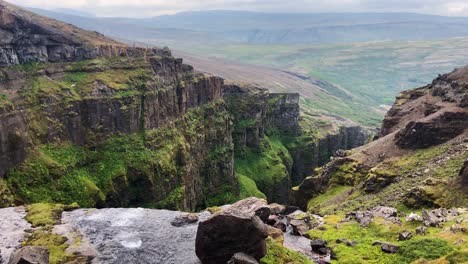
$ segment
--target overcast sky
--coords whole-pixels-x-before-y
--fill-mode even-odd
[[[182,11],[209,10],[244,10],[268,12],[412,12],[453,16],[468,16],[468,0],[6,0],[12,3],[24,6],[34,7],[47,9],[64,8],[71,8],[93,13],[99,16],[147,17],[165,14],[171,14]]]

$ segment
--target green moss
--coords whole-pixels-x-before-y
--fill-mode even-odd
[[[295,251],[290,250],[277,243],[274,239],[268,237],[266,241],[267,243],[267,252],[266,256],[261,259],[260,262],[262,264],[288,264],[292,263],[297,264],[310,264],[314,263],[305,256]]]
[[[67,239],[62,236],[51,233],[53,232],[41,230],[37,230],[32,233],[28,240],[23,243],[23,245],[28,246],[36,246],[45,247],[49,249],[49,260],[51,264],[59,264],[74,260],[74,256],[65,253],[65,250],[69,247],[66,243]]]
[[[435,238],[415,238],[408,241],[403,242],[400,249],[398,253],[402,262],[409,263],[418,259],[431,260],[437,259],[452,252],[454,248],[448,244],[447,241]]]
[[[12,206],[14,205],[14,199],[13,195],[10,190],[7,184],[3,178],[0,178],[0,208]]]
[[[8,172],[7,178],[8,185],[15,195],[25,203],[39,203],[43,202],[69,204],[75,202],[84,207],[102,206],[109,202],[119,203],[115,206],[136,206],[147,205],[153,207],[159,201],[158,207],[166,206],[170,209],[183,209],[183,178],[189,169],[185,164],[190,160],[189,151],[194,147],[206,147],[201,143],[206,140],[200,130],[204,129],[212,131],[213,126],[217,129],[225,127],[229,116],[223,108],[224,102],[220,101],[189,111],[186,115],[165,127],[136,134],[110,136],[100,144],[89,148],[85,146],[75,146],[68,142],[42,145],[35,149],[24,163]],[[205,195],[211,206],[231,202],[238,198],[239,190],[227,183],[216,191],[207,188]],[[220,140],[208,148],[205,158],[213,164],[221,164],[232,159],[232,146]],[[207,167],[202,176],[208,182],[219,173],[215,168]],[[117,198],[122,191],[126,193],[124,200]],[[169,195],[169,190],[174,190]]]
[[[235,169],[236,173],[246,176],[253,180],[256,184],[259,190],[269,198],[273,196],[276,188],[288,180],[289,175],[288,171],[292,163],[292,158],[289,152],[278,137],[268,137],[266,135],[259,149],[253,149],[247,148],[243,156],[237,155],[235,161]]]
[[[163,200],[156,203],[154,207],[157,208],[162,209],[183,210],[183,206],[185,189],[183,186],[182,186],[175,189],[168,194]]]
[[[235,123],[235,129],[243,129],[255,126],[257,124],[257,120],[253,118],[249,119],[245,119],[239,120],[239,121]]]
[[[348,186],[344,186],[338,185],[340,186],[335,186],[328,188],[326,192],[315,197],[309,200],[307,207],[308,212],[309,211],[320,212],[321,207],[333,206],[338,203],[339,203],[341,196],[349,192],[350,191],[352,187]]]
[[[255,197],[259,198],[266,199],[266,197],[262,192],[258,190],[257,186],[253,180],[248,177],[243,175],[238,174],[236,175],[239,181],[240,189],[239,199],[242,199],[250,197]]]
[[[330,182],[330,184],[335,185],[348,185],[353,186],[360,182],[367,175],[367,171],[363,170],[360,166],[359,162],[355,161],[351,161],[353,162],[348,162],[340,166],[336,171],[331,177]]]
[[[208,207],[218,206],[233,203],[239,200],[239,196],[236,192],[235,190],[236,190],[235,186],[233,186],[229,184],[225,184],[221,186],[216,190],[211,193],[208,194],[205,200],[205,205]]]
[[[71,205],[53,204],[49,204],[40,203],[36,204],[32,204],[27,207],[27,214],[25,218],[27,221],[31,223],[33,227],[44,226],[49,226],[54,225],[60,220],[62,212],[65,210],[75,209],[79,206],[76,204]]]

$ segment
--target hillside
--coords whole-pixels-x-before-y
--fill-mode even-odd
[[[206,71],[229,79],[233,77],[270,79],[272,75],[261,66],[287,72],[274,74],[276,85],[271,85],[272,89],[288,87],[288,91],[300,93],[303,97],[301,107],[312,115],[339,116],[365,126],[378,127],[396,93],[422,85],[430,81],[434,75],[452,70],[467,63],[468,45],[465,37],[466,19],[413,14],[293,14],[273,14],[219,11],[185,13],[148,19],[94,18],[75,16],[48,11],[37,10],[45,15],[72,23],[122,39],[131,39],[130,44],[169,46],[175,49],[192,64]],[[284,28],[298,29],[296,40],[286,45],[269,31],[279,30],[279,36],[293,37]],[[271,39],[253,45],[247,40],[246,31],[256,32],[254,37]],[[305,31],[307,27],[316,29],[314,34]],[[319,86],[324,93],[312,86]],[[262,34],[262,29],[271,33]],[[218,23],[210,23],[215,18]],[[235,37],[225,37],[233,33]]]

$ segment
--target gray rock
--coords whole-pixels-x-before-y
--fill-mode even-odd
[[[405,241],[410,239],[411,237],[412,239],[412,233],[407,231],[404,231],[400,233],[398,239],[400,241]]]
[[[244,253],[237,253],[226,263],[229,264],[258,264],[258,261],[254,258]]]
[[[395,253],[399,250],[399,246],[397,245],[392,244],[388,243],[382,243],[381,246],[381,250],[384,252],[389,253],[393,253],[391,254]]]
[[[212,264],[225,263],[230,260],[233,255],[239,252],[243,252],[259,260],[266,254],[266,242],[265,240],[268,235],[267,226],[262,222],[257,214],[260,208],[262,214],[263,208],[267,208],[265,200],[254,198],[250,198],[240,201],[216,213],[208,219],[199,223],[197,232],[195,248],[197,255],[203,264]]]
[[[15,249],[21,246],[21,241],[23,241],[26,235],[25,230],[30,229],[31,226],[24,218],[26,214],[24,207],[18,207],[16,208],[4,208],[0,209],[0,255],[4,262],[0,262],[1,263],[8,263],[10,256]]]
[[[49,251],[48,249],[44,247],[27,246],[22,248],[21,248],[16,251],[12,254],[8,263],[9,264],[49,264]]]
[[[354,212],[351,212],[347,214],[346,215],[346,220],[356,220],[362,227],[366,227],[373,221],[374,215],[372,212],[366,211],[358,211]]]
[[[198,215],[192,213],[189,213],[185,214],[178,216],[171,221],[171,225],[176,226],[174,227],[179,227],[196,223],[198,222]]]
[[[420,235],[424,235],[427,234],[427,227],[423,226],[420,226],[416,228],[416,234]]]
[[[327,246],[327,242],[323,240],[319,239],[315,239],[317,240],[311,240],[310,243],[312,250],[313,251],[322,254],[327,254],[326,249],[328,249]]]
[[[386,242],[378,241],[374,241],[372,244],[373,246],[378,245],[380,245],[383,252],[390,253],[396,253],[398,251],[399,247],[398,245],[391,244]]]
[[[422,212],[422,216],[424,225],[429,226],[436,227],[440,225],[442,223],[447,221],[447,219],[448,213],[446,209],[435,209],[433,210],[423,210]]]
[[[286,206],[275,203],[271,203],[273,204],[269,204],[268,206],[270,210],[270,213],[276,215],[283,214],[286,209]]]
[[[423,220],[423,218],[419,215],[414,213],[410,213],[410,214],[407,218],[406,216],[406,221],[409,222],[413,221],[422,222]]]

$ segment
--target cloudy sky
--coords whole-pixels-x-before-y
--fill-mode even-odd
[[[93,13],[99,16],[116,16],[139,17],[147,17],[164,14],[171,14],[182,11],[199,10],[244,10],[268,12],[413,12],[431,14],[454,16],[468,16],[468,0],[6,0],[12,3],[24,6],[35,7],[47,9],[64,8],[71,8]]]

